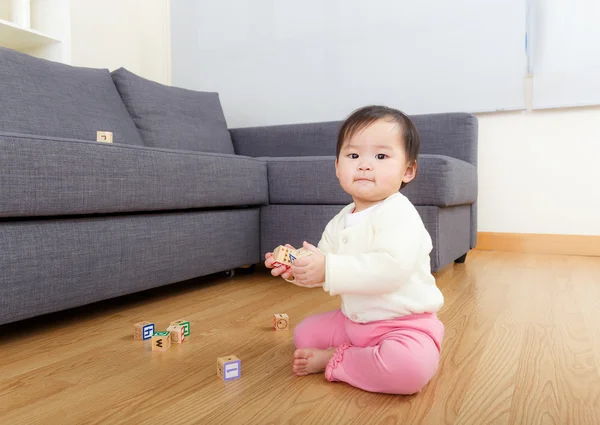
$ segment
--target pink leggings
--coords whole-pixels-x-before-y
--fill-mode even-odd
[[[327,349],[331,347],[338,347],[326,368],[325,377],[330,381],[342,381],[366,391],[393,394],[413,394],[421,391],[436,373],[438,367],[444,327],[435,314],[423,314],[408,316],[392,320],[385,320],[362,324],[351,321],[340,310],[336,310],[308,317],[295,327],[294,340],[297,348],[308,348]]]

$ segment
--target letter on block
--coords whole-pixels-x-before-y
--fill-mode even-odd
[[[154,333],[154,324],[146,321],[134,324],[134,339],[141,340],[146,340],[151,338]]]
[[[178,319],[180,320],[176,320],[170,323],[170,326],[177,325],[183,326],[185,330],[184,336],[185,335],[187,338],[190,334],[191,330],[189,321],[184,319]]]
[[[171,344],[171,331],[161,331],[159,332],[155,332],[152,338],[152,351],[166,351],[170,348]]]
[[[185,327],[180,325],[171,325],[166,329],[171,332],[171,339],[173,343],[183,343],[185,338]]]
[[[218,376],[225,381],[229,381],[237,379],[241,377],[241,361],[235,356],[231,355],[229,356],[221,357],[217,359],[217,372]]]
[[[295,259],[306,256],[312,255],[312,252],[303,248],[297,250],[293,250],[282,245],[279,245],[273,252],[273,256],[275,260],[273,264],[274,267],[278,267],[283,265],[289,268]]]
[[[289,318],[287,314],[274,314],[273,317],[274,328],[276,331],[283,330],[289,330]]]

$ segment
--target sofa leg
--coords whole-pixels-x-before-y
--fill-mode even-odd
[[[256,268],[256,264],[249,264],[242,266],[236,270],[242,275],[247,275],[252,274],[255,272]]]
[[[233,278],[235,274],[235,269],[232,269],[224,271],[221,273],[223,277],[229,278]]]
[[[467,255],[467,253],[464,254],[455,260],[455,263],[460,264],[464,263],[466,259]]]

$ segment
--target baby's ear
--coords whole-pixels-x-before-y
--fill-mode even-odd
[[[411,181],[416,177],[418,166],[417,160],[413,160],[407,167],[404,173],[404,175],[402,180],[405,184]]]

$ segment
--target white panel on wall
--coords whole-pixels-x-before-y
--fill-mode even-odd
[[[533,78],[533,108],[550,108],[593,105],[600,105],[600,0],[531,0],[530,10],[533,16],[531,23],[531,58]]]
[[[172,81],[175,86],[218,92],[230,126],[289,123],[342,119],[353,109],[366,104],[379,103],[399,108],[410,114],[459,111],[476,112],[524,108],[523,78],[526,70],[525,42],[525,0],[422,0],[417,2],[406,0],[340,0],[291,2],[272,0],[178,0],[172,2]]]

